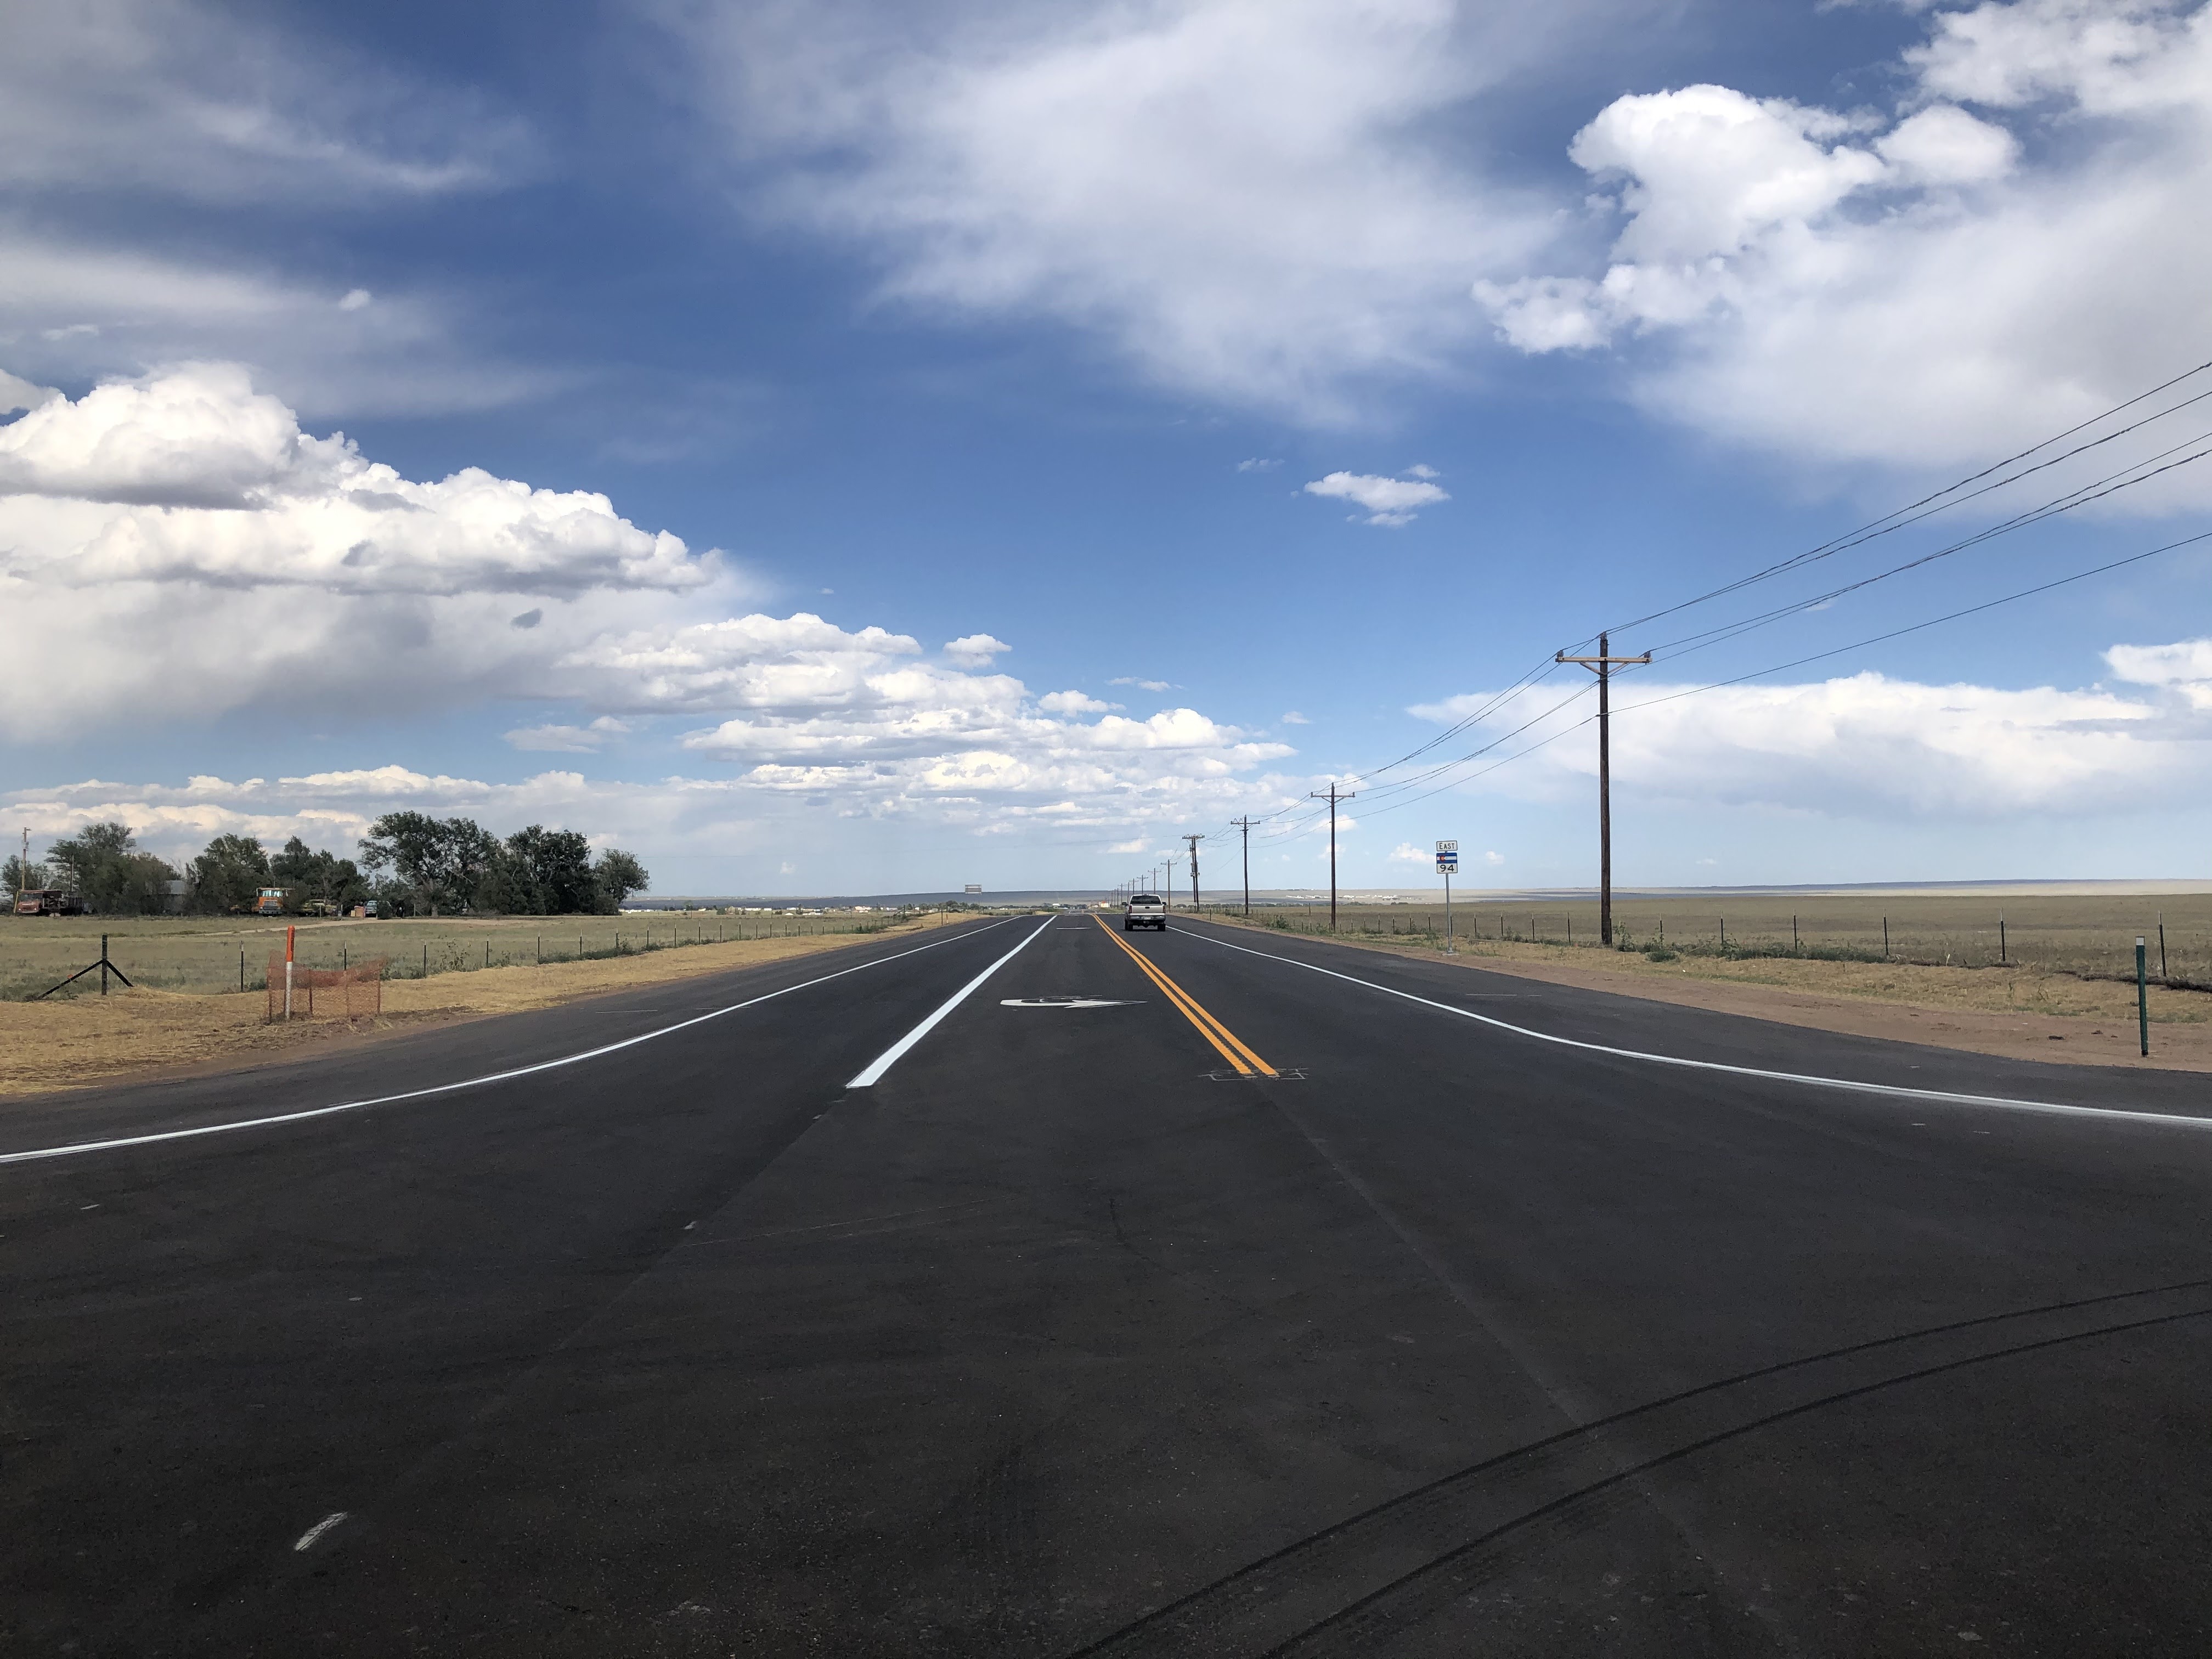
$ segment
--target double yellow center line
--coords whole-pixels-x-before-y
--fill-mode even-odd
[[[1255,1054],[1147,957],[1137,951],[1098,915],[1092,917],[1113,941],[1122,949],[1241,1076],[1278,1076],[1277,1071]]]

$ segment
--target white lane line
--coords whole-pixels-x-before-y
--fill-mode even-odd
[[[330,1515],[308,1529],[293,1546],[295,1553],[303,1552],[308,1549],[324,1534],[331,1528],[348,1518],[348,1512],[340,1511]]]
[[[643,1043],[751,1006],[968,938],[1005,924],[997,921],[977,929],[797,984],[641,1035],[554,1060],[426,1088],[258,1118],[0,1154],[0,1165],[69,1157],[138,1146],[224,1133],[294,1122],[490,1085],[573,1065]]]
[[[1049,919],[975,977],[855,1077],[846,1085],[849,1089],[872,1086],[916,1043],[963,1001],[993,976],[998,969],[1054,924]]]
[[[1537,1041],[1581,1050],[1655,1064],[1891,1097],[2055,1115],[2100,1118],[2195,1129],[2212,1129],[2212,1118],[1959,1093],[1748,1067],[1628,1049],[1536,1031],[1465,1009],[1295,959],[1237,945],[1185,927],[1186,935],[1230,950],[1333,977]]]

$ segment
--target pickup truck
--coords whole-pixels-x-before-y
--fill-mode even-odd
[[[1125,906],[1124,931],[1144,927],[1165,931],[1168,907],[1164,900],[1156,893],[1141,892],[1131,895]]]

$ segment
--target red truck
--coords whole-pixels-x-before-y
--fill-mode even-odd
[[[59,889],[25,890],[18,892],[14,912],[17,916],[66,916],[89,914],[88,907],[81,896]]]

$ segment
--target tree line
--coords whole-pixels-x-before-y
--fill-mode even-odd
[[[310,847],[295,835],[273,854],[253,836],[219,835],[180,869],[137,847],[133,830],[121,822],[98,823],[52,843],[39,861],[10,855],[0,869],[9,891],[58,887],[77,893],[97,914],[230,914],[251,909],[265,889],[283,888],[288,912],[329,905],[343,911],[372,899],[383,916],[423,915],[487,911],[512,915],[613,914],[629,896],[648,888],[648,873],[634,855],[613,848],[593,852],[585,835],[533,824],[501,839],[466,817],[440,818],[400,811],[374,820],[353,859]]]

